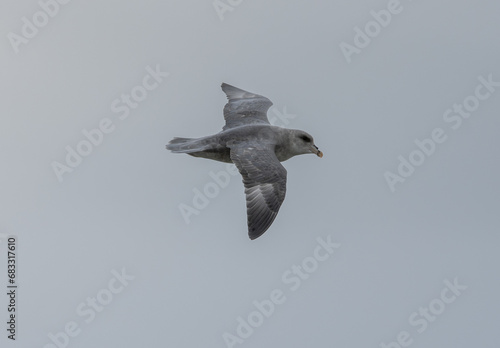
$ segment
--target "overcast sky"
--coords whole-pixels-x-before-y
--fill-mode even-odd
[[[7,338],[9,296],[0,296],[1,346],[6,347],[308,347],[498,347],[500,318],[499,244],[500,48],[498,44],[500,3],[489,1],[442,0],[312,1],[217,0],[195,1],[77,1],[33,0],[2,5],[0,72],[1,111],[0,274],[1,293],[7,294],[7,235],[17,237],[16,341]],[[224,163],[169,153],[164,146],[172,137],[199,137],[219,132],[224,124],[222,81],[267,97],[275,104],[268,113],[274,124],[311,132],[325,157],[298,156],[284,163],[288,171],[287,197],[272,227],[254,242],[247,237],[245,200],[240,176]]]

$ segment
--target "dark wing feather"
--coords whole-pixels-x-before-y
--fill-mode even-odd
[[[248,92],[230,85],[223,83],[221,87],[228,99],[228,103],[224,106],[224,116],[226,123],[222,130],[250,124],[270,124],[267,118],[267,110],[273,105],[270,100],[262,96]]]
[[[242,175],[245,188],[248,223],[248,231],[250,239],[255,239],[262,235],[272,224],[277,215],[281,205],[285,198],[286,190],[286,184],[287,170],[281,165],[274,152],[274,146],[254,143],[242,143],[232,145],[230,153],[232,161],[234,162]]]

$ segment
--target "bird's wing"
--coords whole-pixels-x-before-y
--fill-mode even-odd
[[[276,217],[281,205],[285,198],[286,190],[286,184],[287,170],[281,165],[274,152],[274,145],[265,145],[254,142],[244,142],[230,145],[230,155],[232,160],[236,165],[242,175],[245,188],[248,223],[248,231],[250,239],[255,239],[262,235],[271,225]]]
[[[249,124],[270,124],[267,118],[267,110],[273,105],[270,100],[262,96],[248,92],[230,85],[223,83],[221,86],[227,97],[228,101],[224,108],[224,116],[226,123],[223,130]]]

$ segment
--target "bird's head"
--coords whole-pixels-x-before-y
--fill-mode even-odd
[[[314,143],[314,140],[312,136],[306,132],[299,130],[292,130],[292,144],[293,150],[297,155],[302,154],[310,154],[308,153],[316,154],[319,158],[323,157],[323,153],[319,149]]]

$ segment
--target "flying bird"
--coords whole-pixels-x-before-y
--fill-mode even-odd
[[[313,136],[301,130],[287,129],[271,125],[267,117],[267,111],[273,105],[270,100],[262,96],[248,92],[225,83],[221,86],[228,99],[223,111],[225,123],[222,131],[216,134],[199,138],[175,138],[169,142],[166,148],[174,153],[185,153],[195,157],[200,157],[235,164],[243,178],[246,197],[248,232],[250,239],[254,240],[263,234],[272,224],[285,198],[286,190],[287,171],[280,162],[285,161],[296,155],[307,154],[313,154],[323,158],[323,154],[314,143]]]

